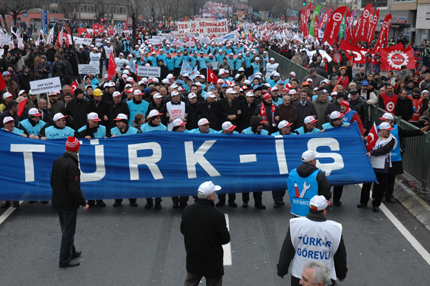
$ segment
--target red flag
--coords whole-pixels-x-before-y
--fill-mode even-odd
[[[314,36],[318,41],[319,37],[319,28],[318,19],[318,15],[315,15],[314,22]]]
[[[340,47],[347,53],[350,51],[352,51],[354,55],[354,63],[359,63],[364,64],[365,62],[365,55],[368,51],[368,49],[366,49],[360,48],[341,39],[340,43]]]
[[[366,29],[365,31],[366,41],[370,43],[371,42],[370,35],[371,32],[373,28],[373,19],[375,12],[375,8],[371,8],[368,20],[368,24]]]
[[[0,76],[0,91],[6,88],[7,86],[4,80],[3,76]]]
[[[368,42],[370,42],[374,39],[374,35],[376,28],[377,25],[379,20],[379,9],[378,9],[372,19],[371,27],[369,35]]]
[[[308,25],[311,15],[311,9],[312,3],[309,3],[308,7],[306,9],[306,15],[305,13],[306,21],[304,23],[304,30],[306,34],[305,33],[305,38],[308,38],[309,36],[309,29]]]
[[[113,27],[109,26],[107,30],[108,37],[109,36],[113,36],[114,35],[114,31]]]
[[[21,101],[18,103],[19,109],[17,113],[20,118],[22,114],[23,113],[26,106],[27,100],[27,98],[25,98],[25,99]]]
[[[369,19],[372,7],[372,4],[368,4],[363,11],[363,12],[360,18],[362,18],[362,21],[360,29],[358,32],[358,40],[361,41],[366,41],[367,39],[367,34],[366,32],[369,27]]]
[[[379,138],[379,137],[375,123],[373,123],[373,125],[368,135],[366,140],[367,142],[366,146],[366,150],[369,152],[373,149],[376,143],[376,142]]]
[[[321,23],[319,24],[319,28],[321,31],[324,27],[324,26],[327,22],[329,18],[330,14],[333,10],[334,9],[329,8],[331,9],[328,9],[324,15],[321,20]]]
[[[87,29],[85,28],[78,28],[78,32],[79,36],[82,36],[83,33],[87,33]]]
[[[336,9],[329,19],[324,32],[324,36],[322,40],[323,44],[326,40],[330,46],[331,45],[332,45],[338,37],[340,26],[347,8],[346,6],[343,6]]]
[[[109,59],[108,77],[108,80],[111,80],[113,77],[115,75],[117,66],[115,61],[113,53],[111,53]]]
[[[300,29],[302,37],[303,38],[305,37],[304,24],[306,20],[305,13],[306,13],[305,10],[302,9],[301,11],[300,18]]]
[[[69,34],[67,33],[65,33],[61,31],[59,31],[57,38],[57,40],[58,44],[62,45],[63,43],[63,39],[67,45],[70,46],[71,42],[71,38]]]
[[[414,69],[415,67],[414,56],[414,52],[412,48],[403,48],[403,46],[400,42],[399,44],[387,48],[381,49],[379,51],[381,55],[381,70],[400,70],[402,65],[404,65],[409,69]]]
[[[211,83],[217,84],[218,79],[215,73],[216,72],[214,72],[208,68],[207,69],[207,81],[209,82],[213,82]]]
[[[97,23],[96,23],[94,24],[93,25],[93,31],[94,35],[101,35],[99,36],[103,35],[104,29],[105,28],[101,25]]]
[[[71,91],[70,93],[73,95],[74,94],[76,89],[78,86],[78,82],[76,80],[70,85]]]

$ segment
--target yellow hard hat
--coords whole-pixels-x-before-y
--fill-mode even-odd
[[[103,94],[103,92],[101,90],[97,88],[97,89],[94,90],[93,95],[96,96],[102,96]]]

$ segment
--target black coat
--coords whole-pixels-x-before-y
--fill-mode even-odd
[[[19,78],[20,86],[21,90],[24,90],[29,91],[31,89],[30,86],[29,82],[32,81],[36,80],[35,79],[34,75],[29,73],[30,74],[24,75],[26,74],[22,73],[18,76]]]
[[[108,116],[109,118],[109,105],[106,101],[100,100],[102,101],[97,102],[93,99],[90,99],[89,101],[90,107],[90,111],[92,112],[96,112],[101,120],[101,122],[100,123],[105,126],[109,125],[108,124],[108,123],[109,122],[104,120],[104,115]]]
[[[218,115],[219,115],[219,103],[216,101],[212,103],[210,109],[209,108],[207,101],[205,100],[206,101],[198,102],[197,105],[197,119],[204,118],[206,118],[210,123],[210,128],[214,129],[215,130],[220,130],[221,126],[221,121]]]
[[[81,100],[74,99],[70,101],[69,101],[66,107],[65,111],[65,115],[69,115],[69,118],[67,118],[69,126],[72,128],[76,131],[87,123],[87,116],[89,112],[90,114],[90,106],[89,102],[83,99]]]
[[[223,98],[219,103],[220,112],[219,110],[219,116],[222,122],[229,121],[234,125],[238,125],[240,115],[237,114],[238,111],[240,106],[240,102],[238,99],[234,98],[231,105],[231,107],[229,103],[228,98]],[[227,117],[230,115],[236,115],[236,119],[234,120],[229,120]]]
[[[80,171],[78,165],[78,160],[76,155],[67,151],[62,156],[56,159],[53,165],[51,176],[52,198],[52,206],[63,211],[70,211],[77,210],[80,205],[85,206],[86,202],[82,194],[83,194],[80,187]]]
[[[252,104],[248,104],[246,101],[242,101],[241,103],[240,101],[240,109],[242,114],[241,115],[239,125],[237,130],[239,133],[250,126],[250,122],[252,115],[253,117],[254,112],[257,107],[257,105],[254,101]]]
[[[407,97],[405,99],[401,99],[401,97],[399,97],[397,101],[395,112],[396,117],[397,116],[401,116],[403,120],[408,121],[411,119],[414,111],[413,107],[413,103],[411,99]]]
[[[116,105],[112,102],[109,103],[109,116],[108,114],[109,123],[107,132],[109,133],[111,128],[117,127],[115,121],[113,121],[117,116],[120,113],[126,114],[128,118],[130,116],[130,112],[128,106],[128,104],[122,101],[120,103]]]
[[[208,200],[198,199],[195,204],[187,206],[183,212],[180,228],[181,232],[184,236],[185,247],[187,255],[186,262],[186,267],[187,271],[193,274],[213,278],[218,278],[224,276],[223,259],[223,250],[222,245],[226,244],[230,242],[230,235],[226,225],[225,215],[215,208],[213,201]]]
[[[299,128],[303,126],[305,117],[312,115],[316,115],[317,114],[314,106],[311,102],[307,101],[306,102],[305,106],[303,106],[300,104],[300,100],[298,100],[293,103],[296,108],[298,112],[298,116],[297,120],[295,124],[296,128]]]
[[[192,130],[193,129],[198,128],[197,121],[198,123],[197,114],[197,106],[198,102],[194,103],[196,104],[190,104],[192,103],[188,102],[186,104],[186,113],[188,114],[187,121],[186,129],[188,130]]]

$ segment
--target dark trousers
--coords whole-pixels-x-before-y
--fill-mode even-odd
[[[394,197],[393,196],[394,189],[395,183],[395,181],[396,175],[388,175],[388,182],[385,194],[386,199]]]
[[[65,211],[58,209],[57,210],[59,216],[60,224],[62,232],[62,237],[60,250],[59,263],[62,264],[67,264],[71,263],[72,255],[76,252],[74,244],[74,239],[76,227],[77,217],[77,210],[71,211]]]
[[[174,68],[174,76],[177,77],[180,75],[181,68]]]
[[[286,190],[281,190],[279,191],[272,191],[272,195],[274,202],[275,203],[279,203],[283,202],[283,197],[285,196],[286,192]]]
[[[187,276],[185,280],[184,286],[195,286],[199,285],[200,281],[201,280],[203,276],[199,275],[197,275],[187,272]],[[218,278],[213,278],[205,277],[206,279],[206,285],[209,286],[222,286],[222,276]]]
[[[343,186],[334,186],[333,189],[333,202],[339,202],[343,192]]]
[[[253,197],[256,205],[257,204],[262,204],[262,192],[253,192]],[[244,203],[248,203],[249,201],[249,193],[242,193],[242,200]]]
[[[230,202],[234,202],[236,198],[236,194],[234,193],[229,193],[228,196],[228,200],[229,204]],[[225,202],[226,198],[226,194],[218,194],[219,203],[220,202],[226,203]]]
[[[360,201],[361,204],[367,205],[367,204],[369,200],[370,192],[372,185],[372,183],[365,183],[367,184],[363,184],[361,192]]]
[[[177,203],[176,204],[180,203],[182,205],[188,204],[187,203],[189,199],[189,196],[182,196],[180,197],[172,197],[172,199],[173,203]]]
[[[129,199],[129,201],[130,203],[138,201],[137,200],[137,198],[133,198]],[[123,199],[115,199],[115,202],[122,203]]]
[[[387,190],[388,182],[388,174],[386,173],[381,173],[375,172],[376,177],[378,182],[377,184],[374,184],[373,193],[373,203],[372,201],[373,206],[380,206],[385,192]]]
[[[153,204],[153,200],[154,202],[153,198],[148,198],[146,199],[147,203],[152,204]],[[155,198],[155,203],[161,203],[162,199],[160,198]]]

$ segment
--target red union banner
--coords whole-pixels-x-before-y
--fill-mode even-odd
[[[365,62],[365,55],[368,51],[368,49],[366,49],[360,48],[345,41],[341,39],[340,43],[340,47],[347,53],[350,51],[353,52],[354,56],[354,63],[359,63],[364,64]]]
[[[392,17],[391,14],[388,14],[384,19],[384,20],[381,26],[381,29],[378,40],[375,46],[374,50],[375,52],[381,47],[384,42],[384,38],[385,40],[385,47],[387,44],[387,39],[389,34],[389,30],[391,25],[391,21]]]
[[[387,48],[381,49],[379,51],[381,55],[381,70],[400,70],[402,65],[404,65],[409,69],[415,69],[414,54],[413,48],[409,47],[405,49],[401,43],[398,44]]]
[[[363,11],[363,13],[360,18],[362,18],[361,29],[357,32],[359,32],[358,39],[360,41],[365,41],[367,40],[367,36],[366,32],[368,28],[370,13],[371,8],[372,10],[372,4],[368,4]]]
[[[188,33],[197,34],[205,36],[210,36],[214,35],[216,36],[220,36],[224,35],[228,33],[228,23],[226,19],[221,20],[205,19],[196,19],[195,21],[185,22],[179,22],[176,24],[179,33]]]
[[[368,42],[371,42],[373,40],[375,31],[376,29],[377,24],[379,20],[379,9],[378,9],[375,14],[376,15],[373,15],[372,21],[369,29]]]
[[[337,38],[339,33],[340,25],[342,21],[347,8],[346,6],[343,6],[336,9],[329,19],[324,32],[324,36],[322,40],[323,44],[326,40],[331,46]]]
[[[327,10],[323,17],[322,16],[321,23],[319,24],[319,28],[321,31],[324,27],[324,26],[327,22],[329,18],[330,14],[333,10],[330,8],[331,9]]]
[[[316,15],[314,19],[314,37],[317,39],[319,39],[319,30],[318,15]]]

